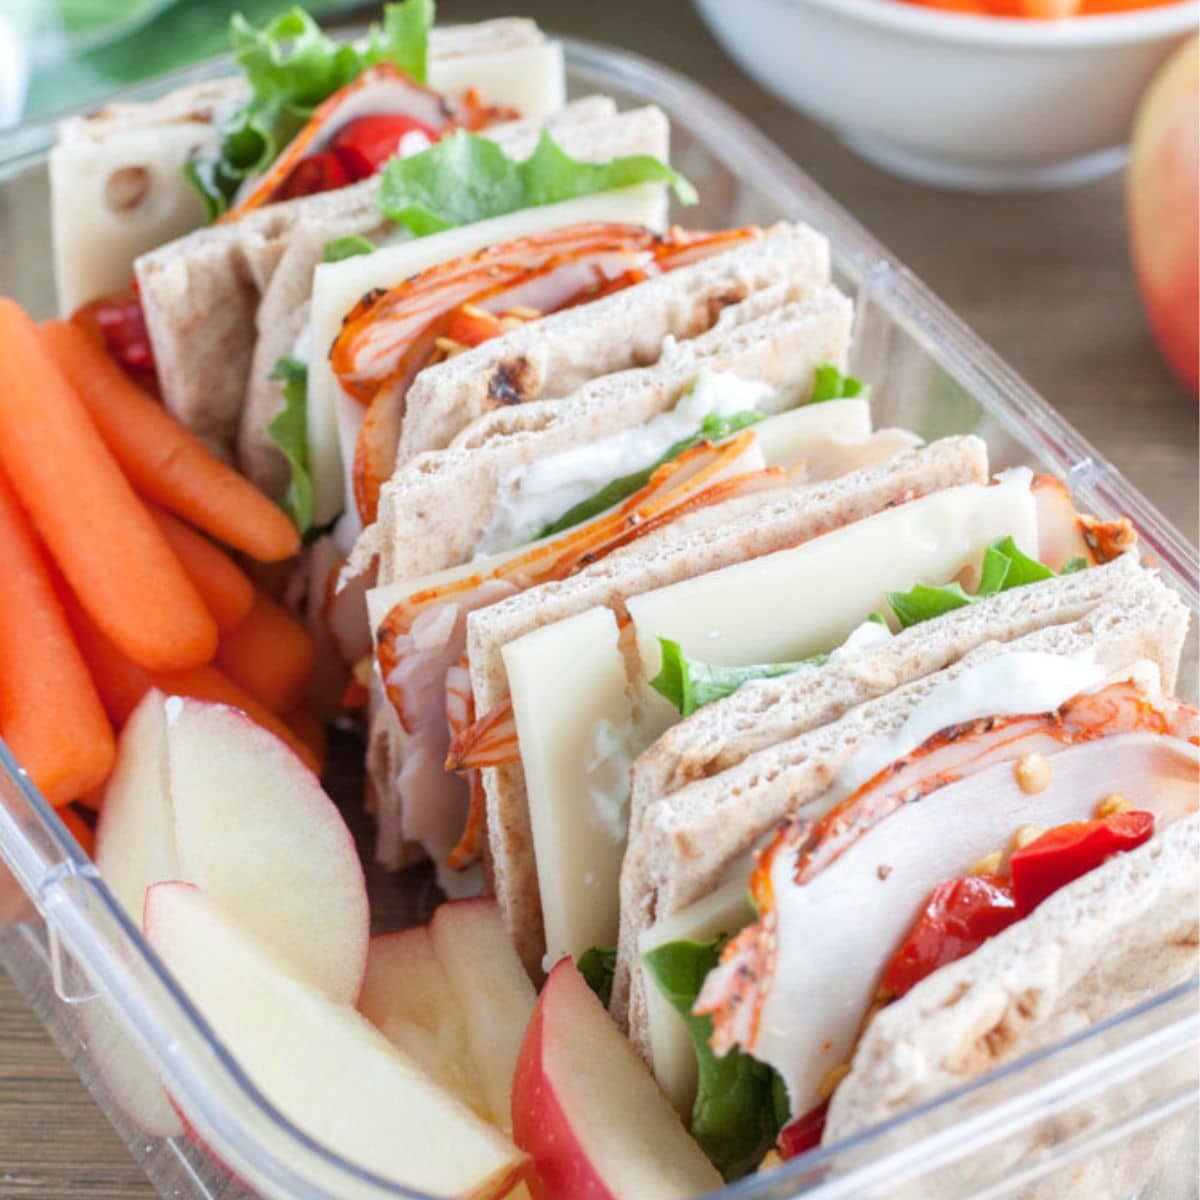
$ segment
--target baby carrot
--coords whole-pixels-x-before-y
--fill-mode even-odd
[[[51,804],[62,805],[102,783],[113,766],[115,750],[111,729],[57,597],[33,531],[5,477],[0,474],[0,731],[16,758]]]
[[[148,504],[151,516],[179,560],[222,634],[226,634],[240,624],[249,614],[254,601],[254,587],[249,578],[228,555],[204,536],[165,510]]]
[[[286,514],[242,476],[212,455],[203,444],[125,376],[115,362],[78,327],[63,321],[47,321],[40,327],[42,345],[77,391],[101,436],[136,490],[224,543],[262,561],[270,562],[288,558],[299,550],[299,535]]]
[[[153,678],[155,686],[168,695],[175,694],[228,705],[240,709],[253,721],[278,737],[288,745],[315,774],[321,767],[312,749],[283,720],[214,666],[210,665],[183,671],[156,674]]]
[[[128,660],[104,637],[72,595],[61,594],[71,623],[110,719],[120,728],[152,686],[169,695],[179,695],[222,703],[241,709],[254,721],[286,742],[314,771],[318,770],[318,759],[303,738],[299,736],[282,720],[212,665],[170,672],[148,673]]]
[[[152,674],[131,661],[114,646],[87,614],[61,578],[57,582],[57,591],[71,628],[109,720],[119,729],[153,685]]]
[[[102,786],[89,790],[78,797],[72,803],[71,807],[80,811],[98,814],[102,806],[104,790]]]
[[[143,666],[160,669],[197,665],[210,659],[216,648],[217,629],[187,576],[102,442],[76,395],[45,352],[32,321],[13,301],[0,297],[0,460],[18,497],[49,552],[97,624],[126,655]]]
[[[319,765],[318,773],[323,772],[328,757],[328,740],[324,726],[307,707],[302,706],[284,715],[284,720],[300,740],[304,742]]]
[[[276,713],[289,712],[302,702],[315,660],[315,649],[308,631],[279,604],[261,591],[256,591],[253,606],[248,616],[232,631],[222,638],[217,651],[216,664],[223,672]]]
[[[74,805],[69,805],[58,809],[58,815],[84,852],[90,857],[94,857],[95,841],[95,835],[92,827]]]

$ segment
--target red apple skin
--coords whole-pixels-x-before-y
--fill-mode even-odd
[[[544,1014],[546,997],[552,993],[555,976],[576,970],[570,958],[564,958],[552,969],[526,1032],[517,1061],[512,1090],[513,1141],[532,1157],[538,1180],[530,1181],[534,1200],[617,1200],[592,1168],[585,1151],[576,1138],[543,1068],[543,1057],[546,1035]]]
[[[1141,294],[1155,340],[1175,373],[1200,398],[1200,185],[1200,38],[1190,37],[1161,67],[1141,103],[1134,126],[1127,188],[1129,225],[1132,255]]]

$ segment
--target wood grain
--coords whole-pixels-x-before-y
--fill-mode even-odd
[[[1194,542],[1197,534],[1197,406],[1167,372],[1149,339],[1131,279],[1125,241],[1120,178],[1067,192],[1027,197],[974,197],[928,190],[896,181],[853,157],[832,136],[784,108],[735,69],[683,0],[573,0],[524,0],[513,7],[553,29],[625,46],[675,66],[713,88],[756,122],[1043,393]],[[154,1193],[6,978],[0,972],[0,1200],[144,1200]],[[442,20],[469,20],[510,10],[507,5],[470,0],[441,0]]]

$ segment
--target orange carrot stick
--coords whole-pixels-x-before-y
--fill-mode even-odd
[[[162,508],[149,504],[150,515],[178,558],[222,634],[226,634],[240,624],[250,612],[254,601],[254,588],[250,579],[233,561],[230,556],[201,534]]]
[[[217,630],[195,589],[98,435],[76,395],[44,351],[33,323],[13,301],[0,297],[0,460],[18,497],[50,553],[97,624],[125,654],[139,664],[157,669],[191,666],[207,661],[216,650]]]
[[[254,721],[283,740],[316,772],[320,763],[303,738],[297,736],[289,726],[251,695],[211,665],[171,672],[150,673],[128,661],[103,635],[71,595],[61,595],[70,621],[109,717],[120,728],[150,689],[156,687],[167,695],[180,695],[227,704],[242,710]]]
[[[304,742],[319,765],[319,774],[323,772],[328,757],[328,740],[324,726],[307,707],[302,706],[284,715],[284,720],[296,735]]]
[[[72,807],[84,811],[96,814],[100,812],[103,803],[104,787],[102,786],[90,790],[79,796],[72,803]]]
[[[250,719],[281,739],[315,772],[319,771],[320,764],[310,747],[283,720],[214,666],[205,666],[183,671],[156,674],[153,678],[155,686],[168,695],[180,695],[228,705],[242,710]]]
[[[94,831],[74,805],[63,806],[58,811],[58,815],[84,852],[90,857],[94,857],[95,841]]]
[[[299,551],[299,535],[285,513],[237,472],[213,456],[203,444],[125,376],[116,363],[79,328],[67,322],[48,321],[40,329],[42,344],[78,393],[105,442],[137,491],[223,542],[267,563],[284,559]]]
[[[55,592],[35,535],[5,477],[0,473],[0,732],[31,779],[52,804],[62,805],[102,783],[111,770],[116,755],[112,731]]]
[[[85,661],[105,711],[113,725],[120,729],[146,693],[154,686],[151,674],[125,657],[108,639],[86,613],[61,577],[57,582],[57,591],[76,641]]]
[[[216,663],[223,672],[276,713],[284,713],[296,708],[302,702],[315,660],[315,646],[306,628],[284,608],[261,591],[256,591],[253,606],[249,614],[237,628],[223,637],[217,651]]]

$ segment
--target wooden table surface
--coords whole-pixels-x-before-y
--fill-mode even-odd
[[[757,123],[1027,378],[1195,542],[1197,538],[1197,405],[1165,369],[1148,336],[1131,277],[1124,233],[1121,179],[1114,177],[1083,188],[1043,196],[979,197],[930,190],[898,181],[853,157],[832,136],[788,110],[739,72],[718,47],[684,0],[522,0],[512,7],[480,0],[441,0],[442,19],[468,20],[510,11],[529,13],[549,29],[623,45],[675,66],[718,92]],[[154,1194],[90,1099],[0,971],[0,1200],[141,1200]]]

